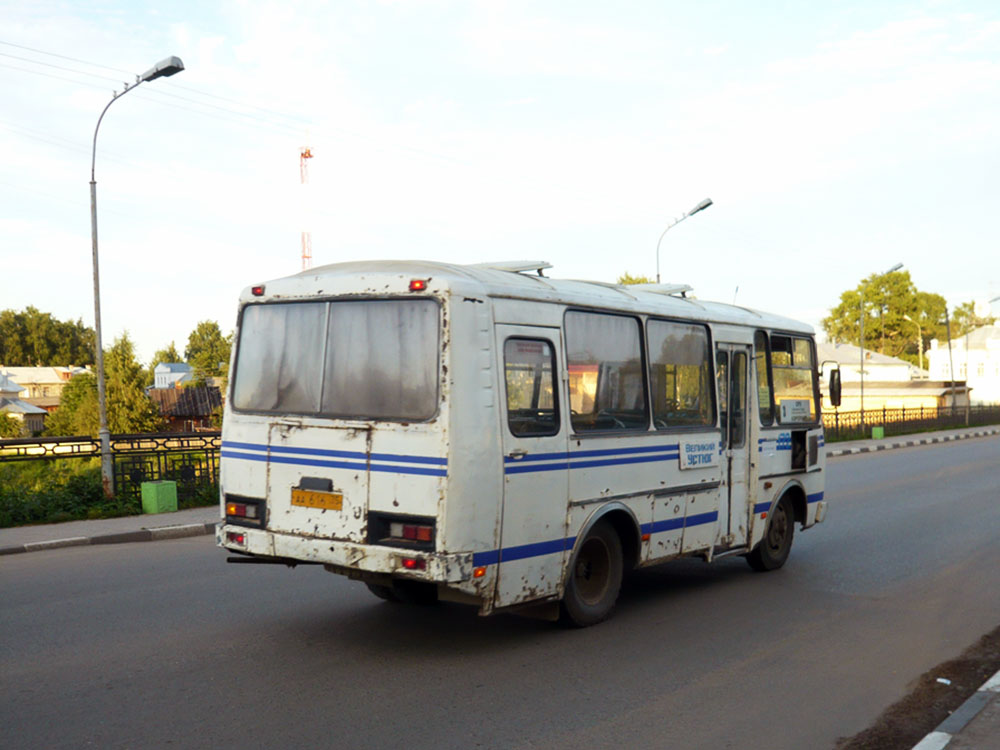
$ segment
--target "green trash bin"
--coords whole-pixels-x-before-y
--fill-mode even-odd
[[[151,514],[177,511],[177,482],[170,480],[142,482],[141,486],[142,502],[143,513]]]
[[[876,426],[872,428],[872,439],[880,440],[884,438],[884,426]]]

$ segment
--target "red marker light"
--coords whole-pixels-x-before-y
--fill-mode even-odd
[[[486,570],[487,570],[485,566],[481,566],[474,569],[473,574],[473,578],[475,579],[483,577],[486,575]]]
[[[410,558],[402,558],[402,566],[408,570],[426,570],[426,561],[422,559]]]
[[[418,291],[422,291],[426,290],[427,286],[428,280],[424,279],[412,279],[409,283],[409,291],[413,292]]]
[[[251,292],[253,296],[263,296],[265,292],[265,285],[257,285],[252,287],[251,288]]]

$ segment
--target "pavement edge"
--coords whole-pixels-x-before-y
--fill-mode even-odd
[[[941,750],[949,744],[953,737],[959,734],[980,712],[987,705],[993,700],[1000,697],[1000,671],[998,671],[947,718],[943,721],[931,732],[926,735],[918,744],[914,746],[913,750]]]
[[[827,457],[835,457],[865,453],[869,453],[892,449],[919,446],[995,435],[1000,434],[1000,428],[995,428],[956,435],[941,436],[911,440],[894,441],[872,446],[864,446],[841,449],[828,449],[826,453]]]
[[[0,556],[14,554],[77,546],[126,543],[172,539],[215,534],[216,522],[201,523],[175,525],[104,534],[87,537],[82,536],[28,543],[0,548]]]

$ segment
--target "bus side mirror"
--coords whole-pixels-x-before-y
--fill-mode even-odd
[[[839,407],[841,403],[842,388],[841,381],[841,373],[839,368],[830,369],[829,378],[829,398],[834,407]]]

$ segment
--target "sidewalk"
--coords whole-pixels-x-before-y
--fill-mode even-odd
[[[107,519],[88,520],[0,529],[0,556],[5,555],[71,546],[163,540],[214,533],[216,523],[220,520],[220,508],[216,505],[207,507],[160,514],[139,515]]]

